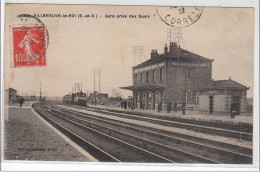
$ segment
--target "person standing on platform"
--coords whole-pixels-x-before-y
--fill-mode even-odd
[[[231,109],[230,107],[231,114],[231,118],[234,118],[235,116],[236,110],[235,112],[234,104],[231,104]]]
[[[182,104],[182,109],[183,115],[185,115],[186,103],[184,101]]]
[[[124,109],[127,109],[127,101],[125,99],[124,104]]]
[[[129,100],[127,104],[128,104],[128,109],[132,108],[131,107],[131,101]]]
[[[22,105],[25,99],[22,97],[19,99],[20,107],[22,107]]]
[[[143,110],[145,109],[145,104],[144,102],[142,106]]]
[[[158,107],[158,112],[160,112],[162,108],[162,103],[161,102],[159,103],[157,109]]]

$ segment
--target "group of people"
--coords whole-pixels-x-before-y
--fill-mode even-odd
[[[167,105],[167,112],[169,113],[171,111],[172,103],[170,102],[168,102]],[[182,114],[185,115],[186,105],[186,104],[184,101],[182,104]],[[160,102],[157,107],[159,113],[162,109],[162,102]],[[172,104],[175,106],[174,107],[173,109],[176,113],[178,111],[177,107],[177,103]]]
[[[126,108],[130,109],[133,109],[134,103],[132,100],[130,100],[126,101],[128,100],[124,100],[120,103],[120,107],[123,109],[128,109]]]
[[[126,100],[122,101],[120,104],[121,108],[126,109],[127,109],[127,107],[128,105]]]

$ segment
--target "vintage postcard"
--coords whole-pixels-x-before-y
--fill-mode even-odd
[[[257,168],[259,163],[257,124],[259,120],[254,104],[258,94],[254,78],[255,74],[255,41],[256,37],[255,18],[256,10],[254,6],[225,6],[172,5],[76,4],[38,4],[6,3],[4,9],[4,49],[2,63],[3,70],[2,109],[2,152],[2,164],[28,163],[33,164],[42,163],[49,164],[96,165],[124,166],[127,171],[127,165],[152,166],[172,169],[178,166],[200,167],[225,168]],[[10,170],[6,165],[5,169]]]

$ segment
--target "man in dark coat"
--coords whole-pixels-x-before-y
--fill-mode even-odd
[[[22,97],[19,99],[20,107],[22,107],[22,105],[25,99]]]
[[[127,104],[128,104],[128,107],[130,110],[131,106],[131,100],[129,100]]]
[[[183,115],[185,115],[186,103],[184,101],[182,104],[182,109]]]
[[[231,109],[230,107],[231,114],[231,118],[234,118],[235,116],[236,111],[235,108],[234,104],[231,104]]]
[[[160,112],[162,108],[162,103],[161,102],[159,103],[157,109],[158,107],[158,112]]]
[[[124,109],[127,109],[127,101],[125,99],[124,104]]]

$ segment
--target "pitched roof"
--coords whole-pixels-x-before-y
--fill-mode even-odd
[[[158,63],[163,61],[167,59],[167,58],[172,60],[182,62],[192,61],[209,62],[214,60],[210,59],[209,59],[196,54],[181,48],[180,49],[176,48],[174,51],[176,52],[167,52],[165,55],[164,53],[159,55],[144,62],[133,67],[134,68],[142,67],[148,65]],[[179,59],[176,51],[180,50],[179,51]]]
[[[18,91],[12,88],[8,88],[8,89],[5,90],[8,91]]]
[[[157,63],[161,62],[165,60],[165,57],[163,56],[157,56],[159,57],[152,58],[140,64],[133,67],[134,68],[142,67],[148,65]]]
[[[229,80],[225,80],[211,81],[200,87],[200,89],[206,89],[204,90],[215,89],[234,89],[245,90],[249,89],[249,88],[230,79]]]

